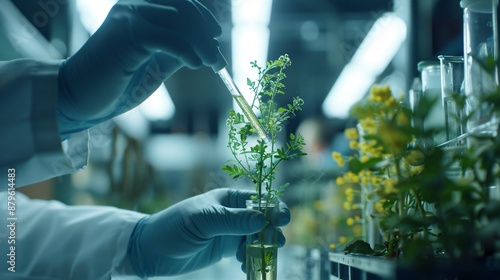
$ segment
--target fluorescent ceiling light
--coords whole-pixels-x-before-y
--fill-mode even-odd
[[[251,68],[250,62],[256,60],[259,66],[265,65],[267,59],[267,55],[269,43],[269,37],[270,33],[268,28],[264,26],[235,26],[232,30],[232,70],[233,74],[232,75],[235,82],[238,85],[241,92],[250,103],[253,98],[253,93],[247,85],[247,78],[254,80],[258,77],[257,69]]]
[[[352,105],[363,97],[377,78],[387,67],[395,55],[406,38],[406,23],[393,13],[385,13],[375,22],[349,63],[345,67],[327,96],[322,106],[324,114],[328,117],[346,118]]]
[[[254,80],[257,78],[257,74],[256,69],[252,68],[250,62],[255,60],[259,66],[264,66],[267,60],[270,32],[268,26],[271,18],[272,0],[232,0],[232,19],[233,25],[231,41],[232,43],[232,75],[242,94],[249,102],[253,102],[253,94],[247,85],[247,78]],[[234,108],[239,111],[238,105],[234,102]]]
[[[144,153],[147,160],[156,170],[180,171],[193,170],[207,157],[207,142],[202,138],[179,134],[167,134],[165,135],[155,135],[146,140]]]
[[[127,135],[135,139],[142,139],[146,138],[149,133],[150,126],[148,121],[142,113],[138,110],[130,110],[113,118],[114,123]]]
[[[144,139],[149,133],[150,128],[149,123],[151,121],[161,121],[170,119],[173,115],[175,111],[173,103],[164,85],[163,85],[147,99],[136,108],[117,116],[112,120],[128,135],[136,139]]]
[[[151,121],[164,121],[168,120],[173,117],[175,111],[175,107],[173,102],[164,84],[162,84],[151,96],[138,106],[140,110],[147,119]]]
[[[103,22],[112,7],[118,0],[76,0],[76,7],[79,13],[81,21],[87,31],[92,34],[96,31]]]
[[[262,25],[267,26],[270,22],[272,6],[272,0],[232,0],[231,4],[232,10],[232,19],[233,25],[249,24],[252,25]]]
[[[375,77],[366,72],[362,66],[358,64],[348,64],[343,70],[337,79],[337,80],[323,104],[323,110],[326,116],[331,117],[345,118],[348,116],[351,106],[361,98],[375,81]]]

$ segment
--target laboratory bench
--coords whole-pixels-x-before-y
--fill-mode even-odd
[[[296,245],[286,245],[278,251],[278,280],[329,280],[328,252],[322,252],[318,249],[308,249],[304,247]],[[246,280],[246,276],[241,269],[241,264],[234,258],[226,258],[207,268],[180,276],[156,278],[154,279],[169,280]]]

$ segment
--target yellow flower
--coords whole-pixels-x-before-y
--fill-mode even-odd
[[[385,202],[382,200],[378,200],[380,201],[375,202],[374,206],[376,211],[379,212],[384,212],[383,203]]]
[[[357,129],[355,128],[349,128],[345,129],[344,133],[347,139],[352,140],[357,140],[359,138],[359,134]]]
[[[347,188],[346,187],[345,194],[347,196],[352,195],[354,191],[351,187]]]
[[[385,146],[396,155],[402,155],[406,149],[407,146],[410,141],[412,136],[402,129],[391,123],[385,123],[380,125],[379,130],[379,134]]]
[[[383,147],[379,145],[379,143],[375,140],[370,140],[370,141],[358,143],[358,147],[361,154],[370,156],[375,157],[381,157],[382,155]]]
[[[364,132],[368,134],[375,134],[377,131],[377,125],[374,119],[372,118],[364,118],[359,121],[359,123],[363,129]]]
[[[361,183],[364,184],[369,184],[371,179],[370,178],[369,176],[365,176],[361,177]]]
[[[384,192],[387,194],[393,193],[397,193],[397,189],[395,188],[397,183],[397,180],[393,179],[387,179],[386,181],[385,179],[384,186],[385,184]]]
[[[336,184],[340,186],[341,184],[342,186],[345,182],[343,178],[341,177],[337,177],[336,180]]]
[[[408,152],[407,153],[404,158],[406,163],[411,165],[412,166],[419,165],[419,167],[424,163],[425,159],[425,155],[421,150],[415,149],[413,149]],[[420,173],[418,168],[417,170],[414,171],[418,173],[410,173],[410,175],[415,175],[419,173]]]
[[[332,251],[333,250],[336,248],[335,244],[331,243],[330,245],[329,243],[329,247]]]
[[[371,147],[367,144],[369,143],[364,142],[360,142],[359,144],[358,142],[358,147],[360,152],[364,154],[366,154],[367,150]]]
[[[338,152],[333,152],[332,155],[333,158],[337,163],[340,167],[344,166],[345,163],[343,158],[341,154]]]
[[[384,102],[384,106],[389,107],[395,107],[396,104],[397,106],[397,103],[395,99],[393,98],[395,97],[390,96],[392,97],[390,97],[386,100]]]
[[[369,158],[367,155],[363,155],[360,160],[363,164],[364,163],[368,162]]]
[[[351,206],[352,206],[351,202],[346,201],[343,203],[343,207],[346,211],[350,211],[351,210]]]
[[[350,150],[351,149],[356,149],[358,146],[358,142],[354,140],[351,140],[349,143]]]
[[[345,174],[345,175],[350,181],[355,183],[359,183],[360,179],[359,180],[359,176],[354,173],[350,171]]]
[[[411,166],[409,172],[411,176],[414,176],[419,174],[424,170],[424,166],[422,165],[418,166]]]
[[[350,226],[354,225],[354,219],[350,217],[349,217],[346,222],[347,225]]]
[[[356,224],[352,227],[352,231],[354,235],[355,236],[361,236],[362,234],[362,226],[360,224]]]
[[[369,99],[373,101],[380,102],[384,102],[390,98],[392,97],[392,95],[391,90],[389,85],[379,86],[381,85],[373,85],[370,90],[370,95]]]
[[[339,242],[342,243],[346,243],[347,241],[347,237],[343,236],[342,235],[339,239]]]

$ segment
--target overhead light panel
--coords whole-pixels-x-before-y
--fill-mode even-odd
[[[232,41],[232,75],[242,94],[250,103],[253,99],[253,93],[247,87],[247,78],[254,80],[257,74],[255,70],[251,68],[250,61],[257,61],[258,65],[264,65],[267,60],[270,32],[268,27],[270,22],[272,7],[272,0],[232,0],[232,21],[233,25],[231,43]],[[234,108],[239,111],[238,106],[234,103]]]
[[[405,22],[393,12],[389,12],[382,15],[373,25],[349,62],[345,67],[337,79],[322,105],[323,113],[328,117],[347,118],[352,105],[358,101],[364,96],[380,74],[385,70],[400,48],[406,38],[407,30]]]
[[[87,31],[92,34],[101,26],[110,10],[117,1],[118,0],[76,0],[76,7],[79,13],[81,22]]]
[[[143,114],[148,120],[153,121],[164,121],[168,120],[172,118],[175,112],[175,107],[173,102],[165,86],[162,85],[149,97],[142,103],[138,107]]]

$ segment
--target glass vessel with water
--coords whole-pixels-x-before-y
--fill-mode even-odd
[[[464,40],[465,92],[467,99],[466,109],[469,116],[467,127],[468,132],[473,135],[492,136],[496,136],[498,121],[498,117],[492,110],[492,105],[483,100],[487,95],[492,93],[498,88],[498,16],[497,12],[498,6],[498,0],[463,0],[459,3],[463,9],[464,17]]]

